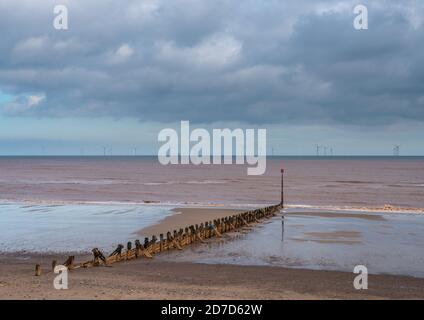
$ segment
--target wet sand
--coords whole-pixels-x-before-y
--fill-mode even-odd
[[[54,274],[50,271],[52,259],[61,263],[67,258],[65,254],[50,255],[46,254],[39,255],[20,253],[18,254],[0,254],[0,299],[189,299],[352,299],[424,299],[424,278],[380,274],[369,276],[369,290],[358,291],[353,288],[353,281],[356,275],[350,272],[300,269],[281,266],[262,266],[223,264],[205,264],[174,260],[173,255],[164,254],[151,259],[141,259],[119,263],[106,267],[72,270],[69,274],[69,290],[58,291],[53,288]],[[176,208],[174,214],[165,218],[158,223],[137,232],[146,236],[150,234],[157,234],[189,225],[230,215],[243,211],[243,209],[187,208]],[[343,229],[337,231],[315,232],[304,233],[308,237],[313,237],[322,242],[331,241],[345,242],[358,241],[360,234],[354,231]],[[303,212],[288,214],[319,217],[343,217],[358,218],[373,221],[385,221],[384,216],[350,213]],[[39,277],[34,277],[34,267],[38,262],[42,265],[43,275]],[[75,261],[83,261],[92,257],[86,256],[77,256]],[[187,254],[192,249],[188,248],[178,253]]]
[[[361,241],[353,240],[344,240],[324,239],[314,239],[294,238],[290,238],[290,240],[301,242],[305,242],[305,243],[309,242],[313,242],[323,244],[334,244],[353,245],[362,244],[362,242]]]
[[[292,212],[285,214],[288,216],[295,216],[293,215],[300,216],[322,217],[329,218],[354,218],[367,220],[372,221],[385,221],[386,219],[381,215],[376,214],[356,213],[350,213],[322,212],[307,212],[301,211],[303,212]]]
[[[213,239],[206,244],[187,247],[184,251],[177,251],[157,257],[170,262],[190,262],[210,264],[226,264],[252,266],[257,265],[287,268],[301,268],[317,270],[329,270],[351,272],[356,265],[366,265],[371,274],[389,274],[424,278],[424,255],[422,249],[422,244],[424,240],[424,220],[422,216],[411,214],[384,214],[357,212],[300,211],[300,209],[287,209],[283,225],[279,216],[270,219],[254,226],[251,232],[239,232],[226,234],[225,239]]]
[[[0,256],[0,299],[267,299],[424,299],[424,279],[399,276],[369,275],[369,290],[356,291],[352,285],[355,274],[351,273],[331,271],[321,271],[258,266],[212,265],[188,263],[179,263],[142,259],[116,264],[111,267],[72,270],[69,275],[69,289],[57,291],[53,287],[54,274],[50,273],[37,277],[33,276],[34,263],[41,257],[24,260]],[[53,257],[44,256],[42,260],[44,271],[48,268]]]
[[[147,227],[136,232],[139,236],[150,237],[153,235],[166,234],[166,232],[180,229],[188,226],[202,223],[225,217],[244,212],[242,209],[200,208],[176,208],[172,210],[173,214],[166,217],[158,223]]]
[[[342,231],[324,232],[306,232],[305,235],[308,236],[315,237],[323,239],[342,238],[360,238],[360,232],[352,231],[348,231],[340,230]]]
[[[305,238],[291,238],[291,240],[303,242],[308,242],[310,241],[325,244],[341,244],[348,245],[361,244],[360,238],[362,233],[354,231],[348,231],[340,230],[342,231],[322,232],[305,232],[304,234]]]

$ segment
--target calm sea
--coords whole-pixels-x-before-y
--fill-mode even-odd
[[[156,157],[0,157],[0,200],[18,201],[111,202],[131,202],[155,201],[167,203],[182,203],[251,204],[256,205],[279,202],[280,196],[280,167],[285,167],[285,196],[287,203],[295,205],[329,206],[378,207],[388,204],[399,207],[412,208],[424,208],[424,157],[274,157],[268,160],[266,173],[261,176],[248,176],[244,165],[181,165],[163,166],[159,164]]]

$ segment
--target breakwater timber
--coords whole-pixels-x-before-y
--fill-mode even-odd
[[[97,248],[92,249],[93,259],[88,261],[77,263],[74,256],[69,256],[62,265],[70,270],[93,267],[111,264],[139,258],[152,258],[155,254],[174,249],[181,250],[186,246],[191,244],[204,242],[208,239],[216,237],[221,237],[225,233],[237,231],[277,215],[283,208],[283,203],[237,214],[223,218],[198,224],[188,226],[180,229],[167,232],[166,235],[160,233],[159,237],[153,236],[150,238],[145,238],[143,243],[139,240],[135,240],[134,244],[129,241],[126,246],[119,244],[115,250],[107,256]],[[42,275],[41,265],[37,264],[35,268],[35,275],[38,276]],[[52,261],[52,271],[56,267],[57,261]]]

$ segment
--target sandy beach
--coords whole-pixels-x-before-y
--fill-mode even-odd
[[[41,258],[33,258],[23,261],[15,258],[0,257],[0,299],[418,299],[424,299],[424,279],[410,277],[379,275],[372,275],[369,279],[369,290],[356,291],[352,286],[354,275],[350,273],[329,271],[320,271],[271,267],[196,264],[192,263],[178,263],[141,259],[113,265],[114,266],[71,271],[69,277],[69,290],[59,290],[53,289],[53,279],[55,275],[51,273],[38,277],[33,276],[34,263]],[[42,257],[43,265],[48,265],[53,257]]]
[[[388,275],[369,275],[369,290],[358,291],[353,288],[354,273],[348,272],[331,271],[265,266],[252,266],[220,264],[207,264],[188,262],[174,262],[172,258],[162,259],[160,255],[151,259],[141,259],[114,264],[108,267],[72,270],[69,275],[69,290],[55,290],[53,286],[54,275],[50,270],[52,260],[62,261],[66,256],[62,254],[4,254],[0,256],[0,299],[424,299],[424,278]],[[189,224],[220,217],[239,211],[231,209],[185,208],[176,208],[174,213],[153,226],[140,230],[142,234],[154,234]],[[331,237],[339,238],[359,236],[346,232],[311,235],[327,239]],[[37,262],[42,265],[43,274],[39,277],[34,277],[34,267]],[[373,216],[358,214],[362,219],[371,220],[380,219]],[[88,255],[80,255],[75,258],[79,261],[90,259]],[[313,213],[302,213],[306,215]]]

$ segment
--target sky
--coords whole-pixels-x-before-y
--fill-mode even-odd
[[[329,146],[335,155],[392,155],[394,145],[400,145],[401,155],[424,155],[424,1],[415,0],[394,1],[276,0],[172,0],[124,0],[120,1],[102,0],[77,1],[73,0],[0,0],[0,155],[53,155],[156,154],[160,145],[157,141],[158,132],[165,128],[179,128],[180,121],[189,120],[192,128],[267,128],[268,154],[295,155],[315,155],[316,145]],[[368,30],[356,30],[353,26],[355,15],[352,9],[359,3],[368,6]],[[55,15],[52,8],[63,3],[68,9],[68,30],[57,30],[52,26]]]

